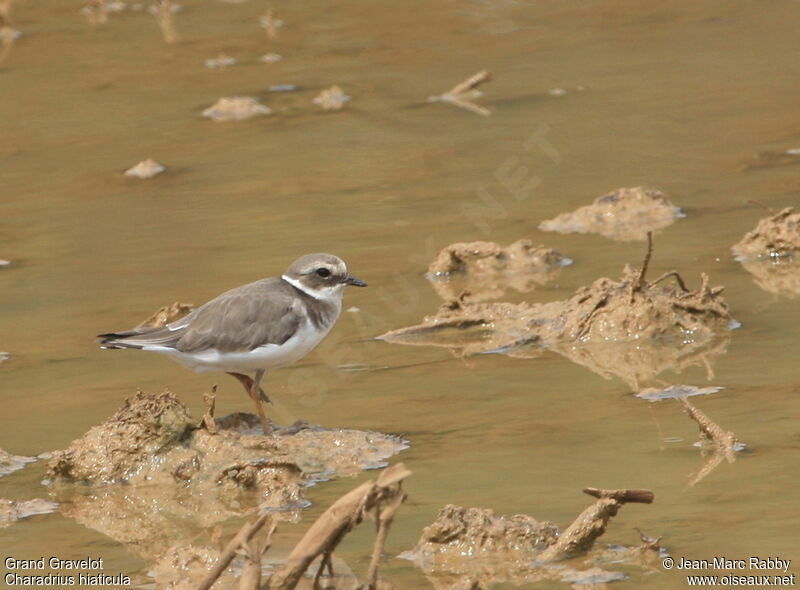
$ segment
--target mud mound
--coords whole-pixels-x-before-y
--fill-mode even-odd
[[[732,247],[733,252],[739,260],[749,259],[772,260],[783,258],[794,258],[800,251],[800,212],[795,212],[794,208],[788,207],[776,214],[760,220],[755,229],[745,235],[740,242]]]
[[[789,207],[774,215],[760,220],[754,230],[746,234],[741,241],[732,247],[733,253],[747,271],[753,275],[754,282],[762,289],[768,292],[789,297],[796,297],[800,292],[800,267],[797,260],[800,249],[800,213]]]
[[[732,321],[720,287],[709,287],[708,278],[703,274],[700,289],[690,291],[676,273],[668,273],[652,281],[645,280],[641,272],[626,267],[619,279],[601,278],[588,287],[579,288],[570,299],[543,304],[479,303],[456,301],[443,305],[435,315],[424,318],[421,324],[388,332],[379,337],[386,341],[414,345],[441,346],[452,350],[458,356],[487,352],[494,352],[529,358],[546,347],[605,376],[617,375],[636,388],[666,369],[680,370],[691,365],[707,363],[708,357],[724,352]],[[663,280],[675,276],[675,284],[665,284]]]
[[[25,500],[16,500],[0,499],[0,528],[11,525],[18,520],[35,515],[51,513],[55,511],[58,507],[57,503],[50,501],[41,499]]]
[[[670,344],[709,340],[716,332],[729,330],[731,319],[727,305],[721,296],[723,287],[709,287],[708,277],[703,273],[701,287],[697,290],[689,290],[675,272],[676,284],[661,285],[662,278],[649,282],[643,279],[642,273],[626,266],[620,279],[601,278],[588,287],[579,288],[573,297],[567,301],[557,319],[546,324],[549,333],[542,336],[546,341],[615,342],[641,340]]]
[[[537,226],[542,230],[563,233],[595,233],[619,241],[645,240],[648,232],[664,228],[685,216],[680,208],[674,206],[661,191],[641,187],[621,188],[598,198],[590,205],[582,207],[572,212],[559,214],[556,218],[544,221]]]
[[[196,425],[183,404],[171,393],[152,395],[139,392],[103,424],[92,428],[66,450],[54,452],[48,467],[47,477],[53,480],[67,480],[109,484],[121,481],[131,484],[140,483],[211,482],[215,484],[230,483],[247,488],[260,485],[261,479],[272,480],[277,472],[284,473],[291,481],[296,473],[303,473],[303,478],[355,473],[366,468],[381,466],[384,459],[405,448],[405,443],[395,437],[374,433],[343,429],[331,430],[305,424],[276,431],[278,436],[257,435],[253,415],[237,414],[215,420],[214,432]]]
[[[509,288],[522,293],[529,292],[555,278],[561,267],[571,264],[571,260],[554,250],[540,246],[534,246],[530,240],[520,240],[504,248],[493,242],[454,243],[440,251],[428,268],[428,278],[436,291],[446,301],[456,300],[464,291],[468,293],[471,301],[484,301],[502,297]]]
[[[74,441],[67,450],[54,452],[49,464],[47,475],[51,479],[66,478],[82,481],[106,483],[137,478],[148,479],[152,470],[159,470],[159,462],[154,459],[173,448],[182,448],[182,443],[195,428],[184,405],[173,394],[147,395],[139,392],[102,425],[93,427],[80,439]]]
[[[386,458],[407,447],[404,441],[384,434],[343,429],[329,429],[303,424],[276,430],[276,436],[258,435],[259,418],[248,414],[237,414],[214,420],[207,415],[203,427],[197,426],[182,403],[169,392],[153,396],[139,392],[104,423],[94,427],[64,450],[54,452],[47,469],[52,495],[64,502],[62,513],[129,546],[134,552],[151,559],[182,538],[188,541],[196,531],[235,516],[242,516],[255,509],[280,510],[282,520],[297,518],[299,509],[308,505],[303,492],[310,484],[339,475],[353,475],[364,469],[383,465]],[[92,486],[74,486],[73,481],[97,484]],[[136,486],[136,495],[131,495],[131,486]]]
[[[494,584],[511,582],[521,584],[544,580],[564,580],[585,584],[620,579],[624,574],[602,570],[598,568],[582,569],[551,564],[588,552],[622,505],[628,502],[652,502],[653,494],[645,490],[602,490],[588,488],[584,491],[596,497],[597,501],[585,509],[562,533],[553,523],[537,521],[526,514],[511,517],[495,516],[491,510],[447,505],[440,511],[434,523],[424,529],[416,546],[399,557],[413,561],[422,569],[435,588],[452,590],[489,587]]]
[[[417,545],[408,553],[407,557],[422,561],[452,557],[462,560],[465,555],[476,557],[486,554],[492,555],[500,552],[512,554],[516,557],[544,550],[557,540],[559,532],[556,526],[548,522],[541,523],[526,515],[517,515],[510,517],[497,517],[491,509],[467,508],[454,505],[447,505],[439,513],[434,523],[423,529],[421,538]]]

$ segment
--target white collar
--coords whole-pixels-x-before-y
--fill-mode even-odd
[[[288,283],[300,291],[317,300],[328,301],[341,301],[342,288],[336,290],[335,287],[331,289],[319,290],[312,289],[304,286],[299,281],[284,274],[280,277]]]

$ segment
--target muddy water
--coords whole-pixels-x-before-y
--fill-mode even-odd
[[[109,415],[137,388],[155,392],[167,386],[198,411],[202,392],[218,380],[220,412],[250,408],[234,381],[191,373],[159,357],[97,350],[92,335],[137,324],[155,309],[176,299],[201,303],[226,288],[279,272],[300,252],[329,251],[342,255],[371,288],[348,293],[344,316],[318,354],[266,378],[278,418],[404,434],[413,446],[401,456],[415,472],[408,485],[412,500],[393,529],[389,549],[395,554],[413,544],[444,502],[526,513],[564,525],[588,503],[582,486],[650,488],[657,494],[653,506],[626,506],[603,539],[634,544],[634,526],[660,537],[674,555],[690,558],[772,556],[800,559],[797,540],[798,433],[797,302],[761,292],[728,251],[766,212],[748,199],[779,209],[798,201],[797,167],[790,162],[747,168],[757,154],[800,147],[795,23],[800,2],[709,2],[540,4],[503,2],[313,2],[274,5],[285,26],[271,43],[257,25],[263,4],[190,3],[175,19],[182,43],[166,46],[150,14],[125,12],[93,30],[77,12],[78,4],[49,1],[15,4],[11,22],[24,33],[0,68],[1,141],[0,255],[14,264],[0,271],[4,351],[0,447],[26,456],[61,447]],[[687,490],[687,482],[704,461],[693,445],[697,430],[674,403],[651,404],[633,397],[622,381],[606,380],[552,353],[529,361],[492,355],[457,360],[441,349],[403,347],[370,341],[382,331],[416,322],[440,303],[422,274],[438,249],[454,241],[490,239],[503,244],[530,237],[576,260],[557,280],[527,296],[530,301],[561,299],[599,276],[617,276],[623,264],[640,262],[643,244],[539,232],[535,225],[618,187],[642,184],[661,188],[688,216],[657,236],[652,273],[678,268],[695,288],[702,270],[726,289],[733,316],[742,323],[710,379],[725,390],[695,403],[748,445],[748,452]],[[121,545],[58,514],[34,517],[0,531],[0,553],[17,556],[104,557],[107,572],[138,572],[145,565]],[[489,118],[426,100],[483,67],[497,75],[480,101],[494,112]],[[257,95],[276,115],[238,124],[210,123],[199,114],[222,95]],[[41,463],[2,479],[0,497],[23,498],[46,496]],[[322,114],[309,101],[334,82],[354,97],[345,112]],[[683,588],[679,574],[630,570],[632,587]],[[340,480],[315,487],[306,522],[356,481]],[[150,156],[168,167],[168,172],[147,182],[124,178],[121,171]],[[371,535],[364,531],[347,540],[340,553],[356,568],[364,567]],[[422,575],[394,558],[387,568],[399,588],[424,587]],[[207,70],[203,61],[224,51],[241,62],[223,71]],[[705,385],[707,371],[696,367],[664,381]],[[286,525],[278,539],[290,543],[304,527]],[[500,183],[515,173],[524,187],[513,194]],[[285,56],[278,64],[260,64],[258,57],[272,50]],[[294,93],[268,93],[273,84],[296,84]],[[474,211],[488,193],[491,208]]]

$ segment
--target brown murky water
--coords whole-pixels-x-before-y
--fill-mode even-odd
[[[23,32],[0,69],[0,255],[13,263],[0,271],[4,351],[0,447],[25,456],[60,448],[109,415],[136,389],[174,391],[198,413],[202,392],[218,380],[220,413],[250,408],[234,380],[193,374],[161,357],[97,349],[93,334],[136,324],[155,309],[174,300],[201,302],[230,287],[279,272],[300,253],[329,250],[343,257],[371,288],[348,293],[345,313],[326,343],[304,362],[266,377],[280,418],[403,434],[413,445],[400,456],[414,472],[408,486],[411,496],[389,537],[392,555],[411,546],[442,505],[450,502],[566,523],[588,503],[582,486],[650,488],[657,496],[653,506],[628,505],[612,523],[602,542],[636,543],[635,527],[662,539],[673,556],[690,558],[776,556],[798,560],[799,457],[796,300],[761,292],[728,249],[765,214],[750,198],[776,209],[798,202],[800,186],[793,158],[753,159],[760,153],[799,148],[797,30],[800,2],[522,3],[506,1],[276,3],[276,14],[287,23],[271,43],[257,24],[265,4],[189,3],[175,19],[182,43],[166,46],[151,15],[128,11],[93,29],[78,12],[77,2],[15,2],[11,23]],[[584,204],[612,188],[644,184],[662,189],[688,216],[657,236],[652,273],[678,268],[695,288],[703,271],[724,286],[733,316],[743,324],[715,365],[711,384],[726,388],[695,403],[749,446],[748,451],[687,489],[703,458],[695,447],[696,428],[673,402],[651,404],[636,398],[622,381],[605,379],[550,352],[529,361],[492,354],[457,360],[441,349],[404,347],[370,340],[385,330],[416,323],[440,303],[422,273],[438,250],[451,242],[489,238],[504,245],[524,237],[557,249],[576,262],[528,300],[560,300],[601,275],[616,277],[624,263],[639,264],[645,246],[590,236],[538,232],[537,223]],[[0,553],[17,557],[104,557],[107,572],[139,572],[145,564],[123,546],[58,514],[30,518],[0,531]],[[496,74],[481,102],[494,112],[486,118],[448,105],[424,103],[482,67]],[[276,114],[242,123],[212,123],[199,114],[218,98],[237,94],[259,96]],[[0,498],[46,497],[41,462],[0,480]],[[637,570],[619,587],[682,588],[682,575],[660,571],[648,576]],[[309,101],[334,83],[354,98],[342,113],[322,113]],[[316,486],[304,524],[356,481],[344,479]],[[371,530],[349,537],[339,553],[357,570],[366,566]],[[387,571],[399,588],[427,587],[423,577],[408,563],[389,558]],[[121,171],[149,156],[169,167],[167,173],[147,181],[124,178]],[[203,61],[223,51],[240,62],[222,71],[206,69]],[[694,368],[665,380],[705,386],[706,370]],[[512,169],[527,189],[513,195],[501,183]],[[289,544],[305,527],[284,525],[277,539]],[[298,91],[280,94],[266,91],[272,84],[297,84]],[[278,64],[258,62],[270,50],[285,56]],[[475,209],[489,194],[494,204],[476,218]]]

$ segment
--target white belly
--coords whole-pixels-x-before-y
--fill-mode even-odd
[[[282,345],[268,344],[247,352],[222,352],[212,349],[191,353],[186,353],[164,346],[145,346],[143,350],[162,353],[180,363],[199,372],[214,371],[224,371],[246,373],[262,369],[278,368],[295,362],[310,352],[327,334],[330,328],[322,330],[315,329],[307,320],[294,335]]]

